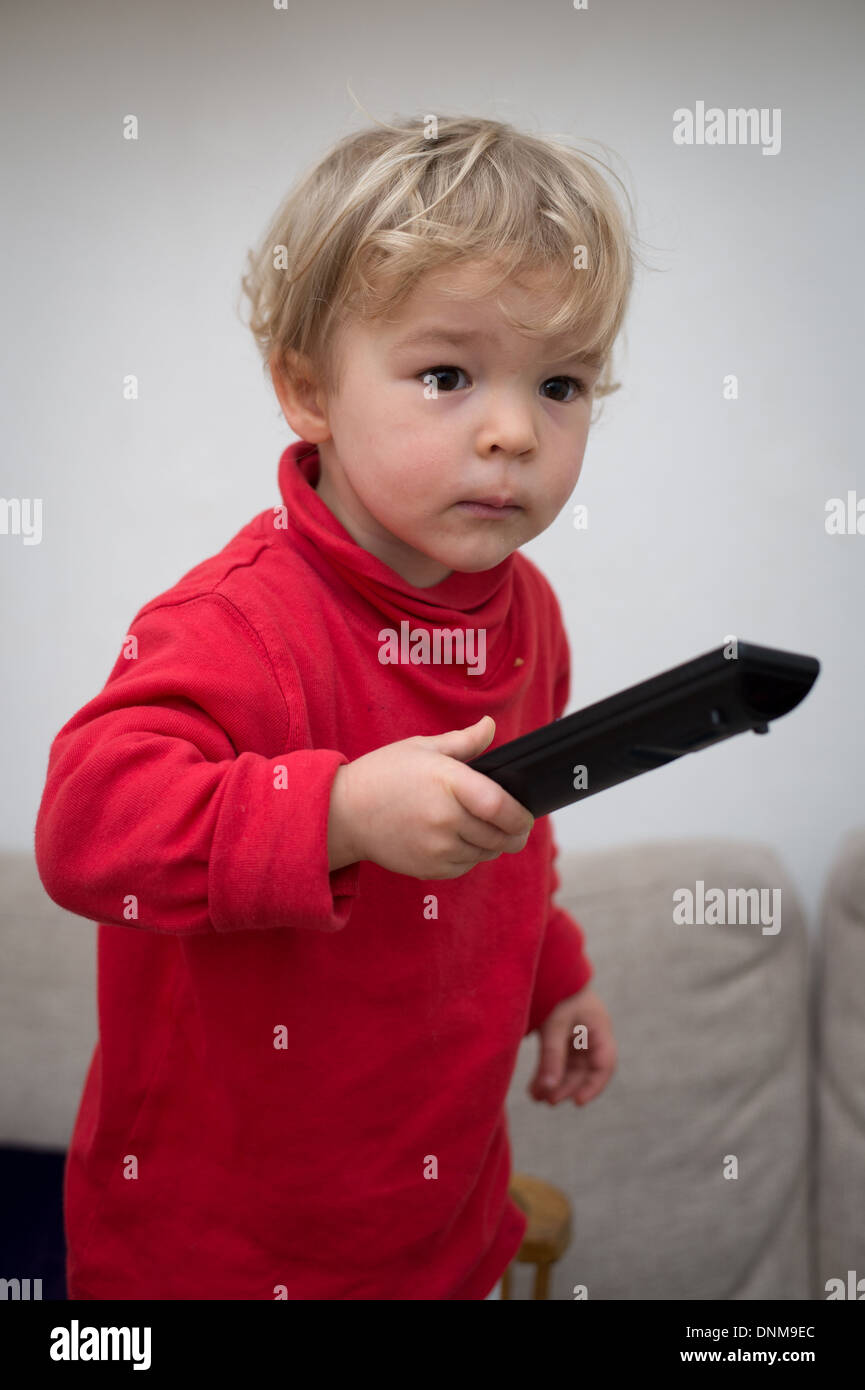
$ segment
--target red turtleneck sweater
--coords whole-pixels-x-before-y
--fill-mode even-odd
[[[527,1221],[507,1196],[511,1158],[504,1106],[520,1040],[592,976],[578,925],[551,900],[558,886],[549,818],[538,818],[524,851],[486,862],[454,880],[422,881],[364,861],[329,872],[326,825],[336,768],[388,742],[469,726],[487,712],[497,720],[494,747],[562,715],[569,692],[568,650],[557,599],[540,571],[518,551],[488,572],[453,574],[435,586],[418,590],[355,542],[317,495],[318,450],[299,440],[280,458],[281,507],[265,510],[215,555],[139,610],[103,690],[63,726],[53,743],[34,839],[40,876],[51,898],[98,924],[98,1033],[64,1174],[69,1296],[74,1299],[482,1299],[520,1247]],[[486,629],[485,670],[450,664],[381,664],[381,633],[406,621],[418,628]]]

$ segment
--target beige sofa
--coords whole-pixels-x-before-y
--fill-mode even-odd
[[[554,1270],[550,1297],[569,1300],[584,1285],[590,1299],[824,1299],[829,1279],[865,1278],[865,829],[847,835],[825,887],[816,949],[811,948],[798,896],[777,854],[767,845],[717,839],[647,843],[601,852],[560,854],[561,901],[583,925],[596,973],[594,985],[611,1013],[619,1047],[619,1068],[603,1094],[586,1106],[537,1104],[526,1095],[539,1046],[534,1035],[521,1048],[509,1098],[514,1169],[545,1178],[567,1192],[573,1205],[573,1243]],[[47,898],[28,855],[0,854],[2,961],[0,989],[0,1145],[65,1150],[96,1033],[94,925],[66,913]],[[709,888],[781,889],[781,930],[774,933],[753,920],[724,925],[675,922],[673,892],[700,881]],[[515,1268],[512,1297],[529,1298],[531,1269]]]

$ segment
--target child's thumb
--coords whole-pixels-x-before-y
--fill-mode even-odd
[[[495,734],[496,725],[492,716],[485,715],[473,725],[460,729],[429,737],[426,741],[438,751],[461,761],[468,761],[476,757],[488,746]]]

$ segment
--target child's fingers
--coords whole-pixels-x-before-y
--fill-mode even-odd
[[[551,1104],[558,1104],[562,1100],[574,1095],[586,1084],[588,1074],[584,1060],[580,1058],[570,1066],[563,1079],[553,1090],[546,1093],[547,1098]]]
[[[577,1088],[573,1097],[576,1104],[583,1105],[602,1092],[611,1077],[613,1068],[609,1067],[604,1067],[586,1080],[581,1087]]]
[[[550,1104],[557,1104],[566,1099],[571,1098],[575,1104],[584,1105],[603,1090],[612,1074],[613,1067],[605,1064],[599,1065],[596,1060],[586,1060],[581,1058],[563,1081],[549,1097]]]

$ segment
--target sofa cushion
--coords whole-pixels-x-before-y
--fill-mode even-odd
[[[817,1175],[816,1212],[818,1223],[815,1297],[824,1298],[839,1291],[837,1282],[827,1290],[827,1281],[842,1281],[843,1297],[855,1287],[857,1300],[865,1300],[865,829],[849,832],[827,877],[821,910],[821,930],[816,968],[818,1054],[816,1072],[817,1138]]]
[[[598,852],[560,853],[560,901],[584,928],[587,952],[596,970],[592,985],[610,1012],[619,1050],[618,1068],[605,1090],[585,1107],[534,1102],[526,1093],[540,1052],[536,1033],[523,1043],[508,1102],[514,1169],[546,1178],[565,1190],[573,1203],[573,1242],[554,1272],[551,1297],[571,1299],[578,1284],[594,1299],[799,1299],[808,1297],[809,1120],[808,938],[797,894],[775,852],[768,845],[715,839],[646,843]],[[698,886],[766,889],[765,906],[771,909],[773,888],[780,890],[780,929],[773,934],[768,911],[760,925],[744,919],[729,925],[675,922],[673,891]],[[528,1271],[514,1271],[515,1297],[529,1296]]]

